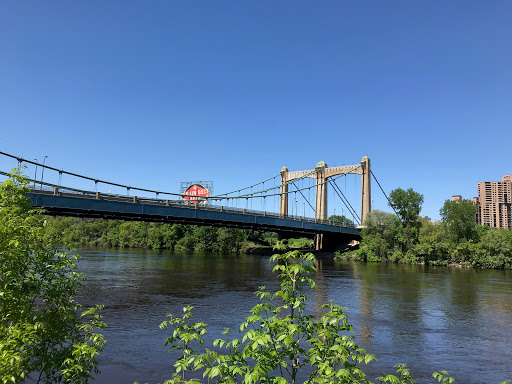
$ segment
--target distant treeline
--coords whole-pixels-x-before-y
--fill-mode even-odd
[[[274,234],[240,229],[191,226],[187,225],[154,223],[99,219],[85,219],[65,217],[51,217],[46,217],[45,236],[50,239],[60,239],[61,244],[75,247],[80,245],[161,249],[194,250],[218,252],[243,252],[249,248],[263,244],[269,244],[269,240]]]

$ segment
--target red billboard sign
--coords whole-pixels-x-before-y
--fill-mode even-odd
[[[198,203],[211,193],[210,192],[210,191],[200,184],[192,184],[194,185],[190,185],[184,192],[182,198],[186,200],[187,200],[192,203]]]

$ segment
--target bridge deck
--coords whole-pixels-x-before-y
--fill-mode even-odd
[[[47,213],[54,215],[129,220],[215,226],[278,232],[282,234],[311,237],[317,234],[335,235],[348,241],[360,238],[359,229],[326,223],[316,222],[312,220],[300,220],[296,218],[284,218],[266,213],[226,210],[222,207],[217,208],[179,205],[174,205],[165,200],[151,199],[142,200],[135,197],[114,197],[68,194],[60,192],[54,194],[48,191],[34,190],[26,194],[34,206],[44,208]]]

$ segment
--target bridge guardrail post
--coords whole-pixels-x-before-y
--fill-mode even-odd
[[[100,200],[100,192],[96,192],[96,194],[95,199]]]
[[[58,187],[54,187],[53,190],[53,195],[55,196],[59,195],[59,189]]]

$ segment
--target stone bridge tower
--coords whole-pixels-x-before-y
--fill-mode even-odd
[[[320,161],[317,165],[314,170],[310,170],[290,172],[286,166],[281,169],[280,212],[280,216],[284,217],[288,216],[288,184],[297,179],[305,177],[316,179],[316,192],[315,219],[320,220],[327,220],[328,216],[327,195],[327,183],[329,178],[335,176],[342,174],[361,174],[361,220],[363,224],[367,215],[371,210],[371,185],[370,181],[371,177],[370,160],[368,156],[364,156],[360,164],[329,168],[324,161]]]

